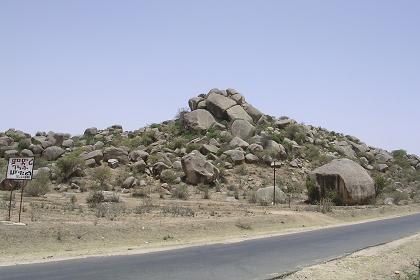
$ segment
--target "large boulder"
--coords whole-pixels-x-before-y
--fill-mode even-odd
[[[112,146],[105,149],[103,153],[103,160],[107,162],[110,159],[117,159],[118,161],[119,162],[124,164],[129,162],[128,152],[125,149],[121,148],[117,148]]]
[[[227,97],[220,94],[214,93],[210,93],[208,97],[206,102],[207,106],[207,109],[218,119],[227,119],[227,115],[226,111],[237,104],[235,101]]]
[[[277,128],[282,129],[286,128],[289,125],[295,122],[294,121],[294,120],[287,118],[282,118],[278,120],[276,120],[275,125]]]
[[[354,150],[353,149],[351,144],[345,141],[336,141],[335,144],[335,149],[341,153],[342,154],[349,158],[355,158],[356,156],[356,154]]]
[[[236,164],[242,164],[245,160],[245,156],[243,151],[239,150],[229,150],[224,152],[224,154],[228,156],[231,161]]]
[[[238,137],[235,137],[230,141],[229,146],[232,148],[237,148],[239,147],[245,149],[250,145],[245,141]]]
[[[14,142],[12,138],[7,136],[3,136],[1,137],[0,138],[0,146],[9,146]]]
[[[278,143],[273,140],[267,140],[265,144],[265,150],[267,150],[271,152],[272,156],[273,156],[276,158],[281,158],[283,159],[287,157],[287,153],[285,149],[282,145]]]
[[[206,110],[202,109],[198,109],[191,112],[185,114],[185,121],[187,126],[192,129],[202,131],[207,130],[211,127],[216,123],[216,121],[212,114]]]
[[[203,98],[201,97],[193,97],[195,98],[191,98],[188,103],[191,110],[192,111],[196,110],[197,108],[198,110],[198,105],[202,100],[203,102]]]
[[[92,128],[87,128],[84,133],[84,136],[87,137],[91,137],[96,135],[97,133],[98,135],[98,129],[94,127],[90,127]]]
[[[147,160],[148,156],[149,158],[149,153],[145,152],[147,151],[139,150],[135,150],[131,152],[130,151],[129,157],[131,161],[136,162],[142,159],[143,160]]]
[[[251,105],[251,104],[246,103],[242,105],[244,109],[247,113],[250,117],[251,116],[254,122],[258,122],[258,120],[260,120],[263,115],[260,111]]]
[[[205,156],[198,151],[194,151],[189,154],[185,155],[181,160],[182,168],[186,176],[186,183],[196,185],[201,183],[208,184],[215,182],[219,175],[219,171],[213,164],[206,160]]]
[[[81,158],[86,161],[92,159],[98,164],[100,163],[100,162],[104,157],[104,156],[101,150],[94,150],[94,151],[87,153],[83,153],[81,154]]]
[[[242,120],[238,119],[233,122],[230,129],[233,136],[236,136],[244,140],[246,140],[255,135],[255,127],[249,122],[245,120]]]
[[[65,153],[64,149],[60,148],[62,147],[54,146],[49,146],[51,147],[47,147],[42,153],[42,157],[49,161],[53,161],[58,159],[59,157]]]
[[[236,105],[228,109],[227,110],[226,112],[229,120],[234,121],[232,120],[240,119],[245,120],[249,122],[253,122],[253,118],[244,110],[242,106],[238,105]]]
[[[272,203],[274,198],[274,188],[275,187],[271,186],[269,187],[261,188],[257,190],[256,194],[256,198],[257,202],[258,203],[262,205],[268,205]],[[276,203],[286,203],[287,197],[285,193],[278,187],[277,186],[275,190],[276,196]]]

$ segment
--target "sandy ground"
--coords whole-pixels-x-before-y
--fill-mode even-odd
[[[27,226],[11,226],[0,222],[0,265],[6,265],[57,260],[97,255],[129,254],[187,246],[224,242],[233,242],[251,238],[261,237],[296,231],[308,230],[323,227],[410,214],[420,211],[420,205],[392,206],[336,207],[332,213],[324,214],[314,211],[314,207],[303,205],[292,205],[292,210],[285,205],[265,207],[249,204],[246,200],[232,201],[214,194],[212,200],[194,199],[183,201],[171,199],[153,199],[153,206],[148,213],[136,214],[135,208],[145,203],[143,199],[133,198],[127,195],[121,197],[122,202],[118,204],[124,209],[114,218],[97,218],[94,210],[90,209],[84,203],[86,194],[78,194],[78,202],[75,209],[69,209],[68,195],[55,193],[43,198],[25,198],[25,211],[21,219]],[[169,207],[179,207],[194,212],[194,216],[185,216],[181,214],[166,213],[162,210]],[[6,214],[6,209],[1,209],[0,214],[2,219]],[[14,209],[14,219],[17,215],[17,209]]]
[[[305,279],[318,280],[334,280],[338,279],[343,280],[351,280],[355,279],[362,280],[404,279],[406,273],[415,271],[416,267],[412,265],[420,260],[420,234],[419,234],[383,245],[362,250],[343,258],[318,265],[306,268],[298,272],[282,279],[291,280],[301,280]]]

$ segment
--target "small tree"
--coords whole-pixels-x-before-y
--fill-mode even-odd
[[[375,178],[375,189],[376,197],[377,197],[381,194],[382,194],[387,184],[387,183],[386,179],[382,176],[378,176],[376,177]]]
[[[72,176],[76,170],[80,168],[80,169],[84,167],[84,163],[83,159],[80,158],[79,153],[73,152],[71,153],[70,153],[64,157],[59,159],[57,162],[58,173],[60,178],[63,182],[67,182]]]
[[[314,178],[310,177],[308,177],[306,181],[306,185],[308,193],[308,199],[311,204],[316,204],[320,199],[320,195],[319,191],[317,187],[317,184]]]

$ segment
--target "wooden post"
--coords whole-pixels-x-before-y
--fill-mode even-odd
[[[12,200],[13,190],[13,186],[14,185],[10,184],[11,188],[10,197],[9,206],[8,217],[8,221],[11,221],[11,212]]]
[[[273,195],[273,205],[277,204],[276,203],[276,163],[274,159],[274,175],[273,182],[274,180]]]
[[[21,214],[22,210],[23,198],[24,189],[26,185],[27,181],[22,181],[21,196],[20,202],[19,217],[19,224],[21,221]]]

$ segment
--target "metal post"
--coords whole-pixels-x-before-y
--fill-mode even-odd
[[[21,195],[20,203],[19,216],[19,224],[21,221],[21,214],[22,210],[23,198],[24,188],[26,185],[26,181],[24,181],[22,182]]]
[[[273,182],[274,180],[273,197],[273,205],[277,204],[276,203],[276,162],[274,159],[274,175]]]
[[[8,221],[11,221],[11,210],[12,200],[13,190],[13,186],[14,185],[10,184],[11,188],[10,196],[9,207],[8,217]]]

